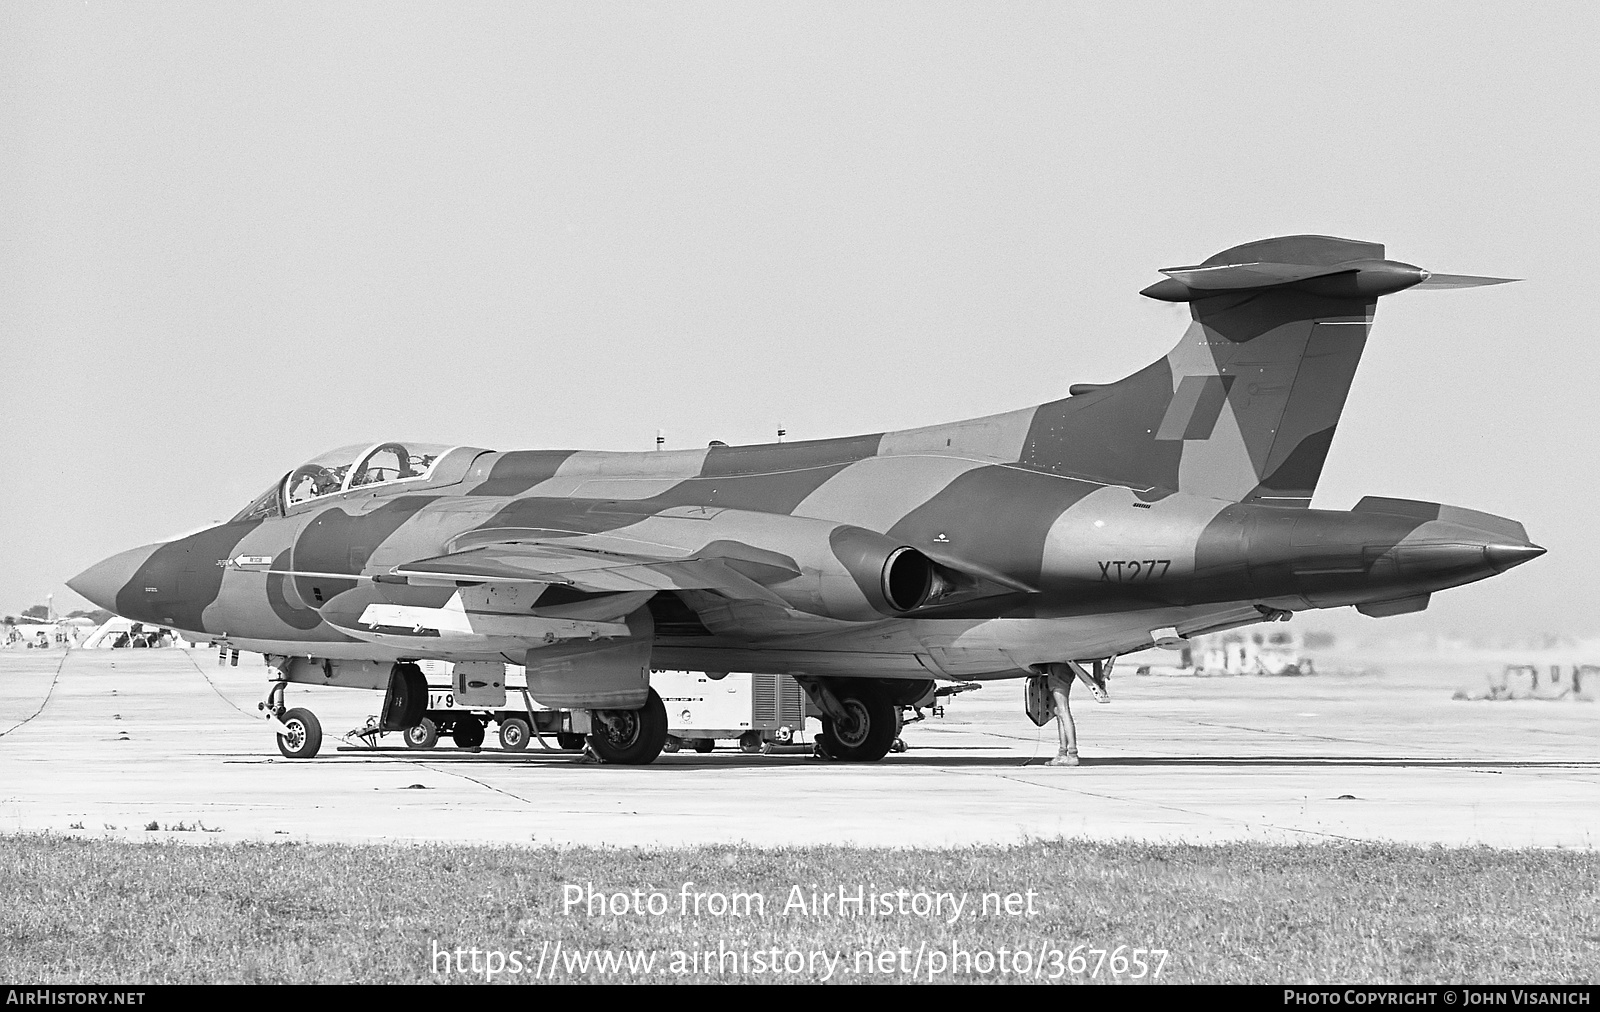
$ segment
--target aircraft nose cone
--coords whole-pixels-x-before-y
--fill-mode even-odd
[[[161,545],[145,546],[116,554],[98,563],[67,581],[69,587],[99,607],[115,612],[119,593]]]
[[[1547,549],[1531,544],[1490,544],[1485,546],[1484,553],[1491,566],[1498,572],[1502,573],[1516,566],[1545,554]]]

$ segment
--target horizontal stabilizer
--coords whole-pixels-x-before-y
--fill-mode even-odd
[[[1283,286],[1346,274],[1364,273],[1370,282],[1377,282],[1381,275],[1388,275],[1388,283],[1400,284],[1417,272],[1421,280],[1399,286],[1420,289],[1458,289],[1512,283],[1521,279],[1431,273],[1397,261],[1367,260],[1331,266],[1261,263],[1172,268],[1160,271],[1200,297],[1198,293],[1214,293]]]
[[[1314,266],[1308,265],[1256,262],[1252,263],[1166,268],[1160,272],[1192,289],[1217,292],[1274,286],[1340,273],[1350,268],[1339,266]]]
[[[1143,290],[1141,294],[1161,301],[1192,302],[1231,293],[1247,293],[1264,289],[1292,290],[1318,296],[1365,301],[1410,288],[1449,289],[1504,284],[1518,279],[1436,274],[1410,264],[1383,258],[1383,246],[1320,236],[1291,236],[1251,243],[1226,251],[1199,265],[1161,269],[1168,278]]]
[[[1431,502],[1372,496],[1366,496],[1353,507],[1353,512],[1377,513],[1426,521],[1438,520],[1461,525],[1523,543],[1529,543],[1525,527],[1516,521],[1483,512]]]
[[[1418,289],[1453,289],[1488,286],[1515,282],[1522,279],[1461,275],[1429,274],[1427,278],[1414,287]]]

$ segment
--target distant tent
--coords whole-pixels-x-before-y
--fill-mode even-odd
[[[175,630],[146,623],[137,623],[119,616],[112,616],[79,645],[81,649],[106,649],[139,645],[148,646],[166,645],[180,647],[191,647],[195,645],[186,640]],[[158,632],[165,632],[165,643],[158,642]],[[140,625],[140,632],[136,635],[133,630],[134,625]]]

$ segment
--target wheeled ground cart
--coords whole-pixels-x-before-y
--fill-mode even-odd
[[[552,737],[560,749],[577,751],[585,747],[585,733],[574,728],[573,712],[541,706],[528,694],[521,666],[453,665],[443,662],[425,661],[420,664],[429,681],[428,705],[423,720],[416,726],[402,732],[406,746],[417,749],[432,749],[442,735],[450,738],[458,748],[473,749],[482,746],[489,724],[496,725],[500,747],[506,751],[524,751],[533,737]],[[495,666],[502,668],[504,681],[494,679]],[[441,676],[449,677],[449,682],[440,682]]]
[[[453,687],[430,685],[428,708],[424,717],[418,725],[402,732],[407,747],[419,749],[433,748],[441,736],[448,736],[459,748],[470,749],[480,747],[485,740],[488,724],[496,724],[500,747],[506,751],[523,751],[534,736],[552,736],[562,750],[582,750],[586,736],[570,730],[570,711],[544,709],[527,695],[526,688],[508,694],[508,701],[522,704],[514,708],[491,709],[457,704]]]
[[[740,749],[748,754],[769,751],[773,745],[785,745],[799,740],[806,717],[820,715],[802,688],[791,676],[747,673],[706,673],[683,671],[656,671],[651,674],[651,683],[663,700],[668,715],[669,735],[663,751],[675,752],[688,747],[698,752],[711,752],[719,740],[736,740]]]

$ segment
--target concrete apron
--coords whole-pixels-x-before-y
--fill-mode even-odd
[[[1380,675],[1205,679],[1117,674],[1109,706],[1074,697],[1083,766],[1045,767],[1055,748],[1054,727],[1034,728],[1022,714],[1020,682],[992,683],[955,699],[945,716],[906,727],[907,752],[870,765],[830,763],[799,755],[673,754],[640,768],[588,766],[569,753],[462,752],[445,740],[432,752],[402,751],[396,734],[381,752],[336,751],[339,734],[360,726],[382,701],[379,693],[291,687],[288,702],[317,712],[326,733],[322,755],[311,761],[283,760],[254,706],[267,687],[259,657],[245,655],[238,667],[219,667],[208,649],[0,652],[0,832],[45,831],[130,839],[559,844],[674,846],[708,843],[960,846],[1054,836],[1203,843],[1250,840],[1277,843],[1353,840],[1455,845],[1593,847],[1600,837],[1600,704],[1451,701],[1451,689],[1483,678],[1466,662],[1412,665]]]

